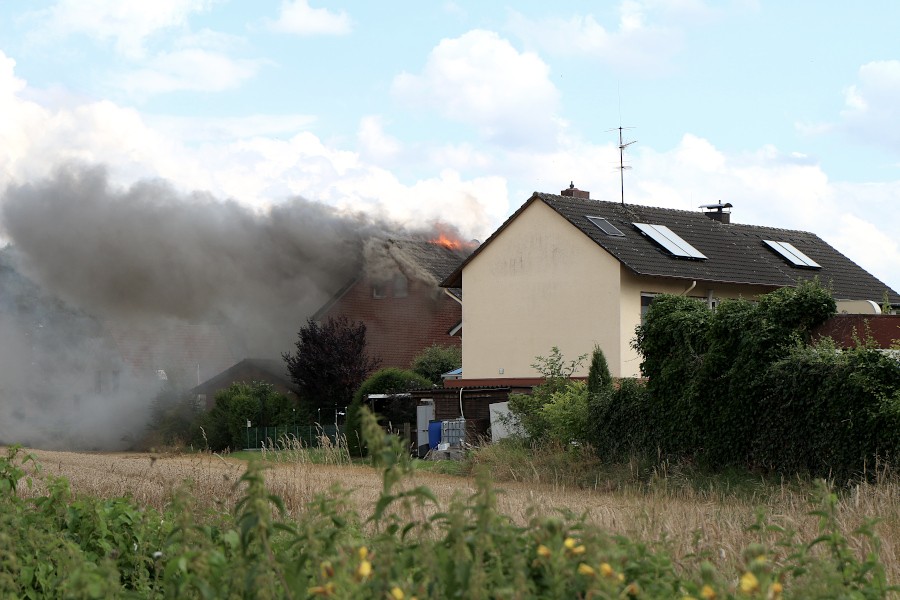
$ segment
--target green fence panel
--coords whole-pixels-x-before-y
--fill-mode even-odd
[[[253,450],[260,450],[264,444],[266,448],[281,448],[288,444],[292,444],[297,440],[303,447],[319,447],[323,437],[327,437],[331,444],[335,444],[336,438],[343,435],[343,429],[332,425],[311,426],[284,425],[280,426],[247,427],[246,444],[246,449]]]

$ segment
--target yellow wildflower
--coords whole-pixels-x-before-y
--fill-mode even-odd
[[[624,582],[625,578],[624,574],[622,573],[618,573],[617,576],[617,578],[620,583],[623,582]]]
[[[613,577],[615,573],[614,569],[607,563],[601,563],[600,568],[601,574],[605,577]]]
[[[335,586],[333,582],[328,582],[327,584],[320,586],[316,586],[308,588],[308,593],[312,595],[331,596],[335,590]]]
[[[402,589],[396,586],[391,589],[390,593],[392,598],[396,600],[404,600],[405,595]]]
[[[544,545],[539,545],[537,549],[537,554],[541,557],[546,558],[550,557],[551,553],[550,549]]]
[[[360,578],[365,579],[371,574],[372,570],[372,566],[370,562],[364,559],[360,564],[357,570],[357,574]]]
[[[769,598],[776,599],[780,597],[783,590],[783,585],[779,582],[774,582],[770,587],[769,594]]]
[[[579,555],[583,554],[586,550],[585,546],[583,545],[579,545],[571,549],[571,553],[574,555]]]
[[[325,578],[330,578],[334,576],[334,569],[330,561],[325,561],[320,564],[322,576]]]
[[[625,588],[625,593],[630,596],[637,596],[640,592],[640,588],[636,582],[632,582]]]
[[[570,550],[574,548],[577,544],[576,540],[570,537],[569,537],[564,540],[564,544],[565,548]]]
[[[742,592],[749,594],[755,592],[759,587],[759,581],[753,573],[748,571],[743,574],[740,579],[739,587]]]
[[[714,600],[717,595],[715,590],[708,584],[703,586],[701,590],[700,595],[704,600]]]
[[[595,570],[590,566],[584,563],[580,563],[577,569],[577,572],[582,575],[592,577],[595,575]]]
[[[363,546],[358,549],[358,554],[361,561],[365,561],[366,560],[368,555],[368,551],[367,547]]]

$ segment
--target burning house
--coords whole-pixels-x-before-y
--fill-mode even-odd
[[[362,268],[315,313],[313,318],[318,321],[341,317],[366,324],[368,348],[371,355],[379,359],[382,367],[408,368],[415,356],[430,345],[461,346],[461,293],[459,289],[443,289],[438,284],[458,267],[471,252],[474,246],[461,242],[443,233],[431,239],[399,239],[374,237],[365,242]]]

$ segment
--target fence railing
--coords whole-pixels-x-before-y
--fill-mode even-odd
[[[325,436],[330,439],[331,443],[335,443],[338,436],[343,435],[343,428],[332,425],[306,426],[293,425],[289,426],[246,427],[246,449],[253,450],[258,450],[263,447],[280,446],[285,437],[298,441],[307,447],[318,447],[320,443],[320,437]]]

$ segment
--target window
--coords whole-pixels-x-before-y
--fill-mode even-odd
[[[643,324],[647,313],[651,304],[655,298],[657,294],[653,293],[645,293],[641,292],[641,301],[640,318],[641,324]]]
[[[382,299],[387,297],[387,285],[383,282],[377,282],[372,284],[372,297],[375,299]]]
[[[607,235],[612,236],[619,236],[624,237],[624,233],[604,218],[595,216],[587,216],[586,218]]]
[[[774,241],[768,240],[763,240],[766,245],[780,255],[791,264],[798,267],[811,268],[816,269],[821,268],[821,266],[791,244],[787,242]]]
[[[393,296],[396,298],[408,297],[408,279],[401,273],[394,274],[393,283]]]
[[[678,257],[696,259],[705,259],[708,258],[670,229],[663,225],[659,225],[640,223],[634,223],[632,224],[648,237],[668,251],[674,256]]]

